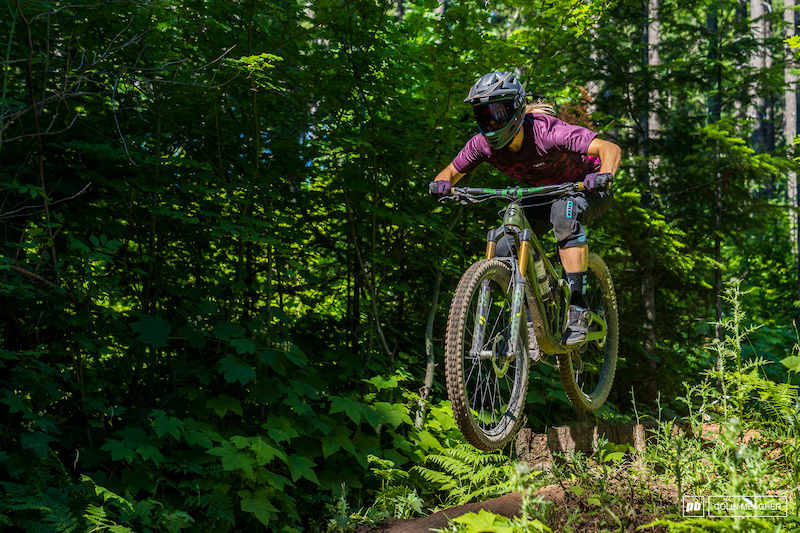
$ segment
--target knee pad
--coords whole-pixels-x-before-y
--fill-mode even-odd
[[[581,211],[581,206],[576,203],[573,198],[566,198],[558,200],[552,204],[550,216],[550,221],[553,227],[555,236],[559,246],[563,248],[565,243],[576,239],[583,233],[583,241],[572,244],[573,246],[580,245],[585,242],[585,234],[578,218]]]

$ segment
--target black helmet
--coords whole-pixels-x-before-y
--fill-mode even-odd
[[[525,91],[521,84],[511,72],[497,71],[482,76],[471,88],[465,102],[472,104],[480,131],[484,136],[491,147],[496,150],[504,147],[509,144],[521,127],[526,105]]]

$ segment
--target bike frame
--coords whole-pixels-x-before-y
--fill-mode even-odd
[[[520,202],[522,198],[549,196],[567,192],[583,190],[583,183],[526,188],[492,189],[455,188],[453,193],[467,195],[475,194],[487,197],[507,198],[512,200],[506,209],[500,227],[489,231],[487,237],[486,260],[495,258],[497,240],[505,235],[512,235],[517,246],[518,257],[511,257],[510,265],[512,269],[511,326],[512,337],[509,353],[515,354],[521,342],[518,334],[526,301],[530,312],[536,338],[542,351],[549,354],[566,353],[581,346],[565,346],[561,340],[567,321],[567,312],[570,295],[569,286],[557,273],[525,216]],[[478,299],[478,317],[473,334],[473,348],[482,346],[487,312],[490,303],[488,283],[484,282]],[[604,342],[607,328],[606,321],[591,309],[589,324],[600,325],[600,330],[589,332],[583,344],[594,341]],[[542,259],[551,292],[550,296],[542,294],[535,270],[534,261],[537,255]]]

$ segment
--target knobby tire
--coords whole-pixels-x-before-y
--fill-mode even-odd
[[[592,393],[584,393],[576,380],[576,374],[572,355],[568,353],[558,355],[559,374],[567,396],[578,411],[585,412],[595,411],[601,407],[607,398],[613,383],[616,367],[619,336],[618,306],[611,276],[607,266],[600,256],[590,252],[589,257],[589,271],[591,278],[590,283],[596,283],[602,295],[602,303],[605,313],[605,319],[607,323],[607,332],[602,362],[597,383]]]
[[[514,363],[512,386],[507,406],[496,427],[483,427],[471,408],[473,401],[467,386],[470,370],[474,371],[475,360],[471,360],[471,368],[466,364],[465,353],[469,355],[471,344],[471,331],[475,323],[469,323],[469,314],[473,310],[473,320],[479,320],[475,312],[482,283],[486,280],[506,289],[505,296],[509,302],[513,287],[510,283],[511,271],[507,264],[496,259],[478,261],[469,267],[460,280],[450,307],[446,336],[445,357],[446,385],[455,420],[464,438],[478,449],[492,450],[501,448],[513,438],[524,418],[523,414],[528,383],[528,372],[529,362],[526,320],[521,320],[519,336],[521,345],[513,359]],[[503,315],[502,308],[497,317]],[[479,359],[477,365],[484,364]],[[492,340],[484,338],[485,343]]]

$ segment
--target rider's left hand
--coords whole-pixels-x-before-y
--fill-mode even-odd
[[[591,191],[607,189],[611,186],[613,179],[611,173],[603,172],[598,172],[596,173],[590,173],[585,176],[583,182],[586,191]]]
[[[449,195],[451,192],[451,185],[450,181],[446,180],[437,180],[429,183],[429,193],[433,196],[439,198]]]

